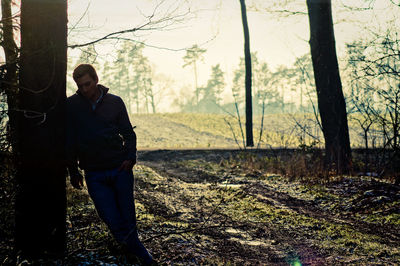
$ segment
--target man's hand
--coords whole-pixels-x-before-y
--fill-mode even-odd
[[[81,174],[79,173],[74,174],[70,175],[70,181],[72,186],[77,189],[81,189],[83,186],[83,178]]]
[[[118,170],[118,171],[125,170],[123,171],[128,171],[132,170],[133,166],[136,164],[136,160],[125,160],[121,165]]]

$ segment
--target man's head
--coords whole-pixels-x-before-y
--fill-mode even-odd
[[[84,96],[89,99],[89,100],[94,101],[97,99],[99,92],[97,88],[98,78],[96,71],[92,65],[88,64],[79,64],[74,70],[73,74],[73,78],[76,83],[78,87],[78,91]]]
[[[73,78],[76,83],[78,81],[76,80],[87,74],[96,82],[98,82],[98,77],[95,69],[92,65],[88,64],[80,64],[74,69],[73,74]]]

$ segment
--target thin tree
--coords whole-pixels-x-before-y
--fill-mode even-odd
[[[262,140],[264,125],[265,111],[267,102],[271,102],[276,101],[278,94],[277,90],[273,85],[273,75],[266,62],[257,62],[257,64],[254,64],[254,56],[253,59],[253,66],[255,81],[255,85],[257,88],[255,95],[256,102],[259,108],[261,107],[261,118],[259,135],[257,144],[257,148],[259,148]]]
[[[312,58],[316,88],[318,97],[318,103],[325,142],[326,158],[326,163],[330,170],[334,170],[340,174],[349,173],[351,166],[351,153],[345,100],[343,94],[335,46],[335,40],[332,17],[331,0],[307,0],[310,29],[310,46]]]
[[[246,74],[245,78],[246,102],[246,147],[254,147],[253,137],[253,133],[252,110],[252,72],[251,63],[250,42],[249,31],[247,19],[247,16],[245,0],[240,0],[243,27],[244,35],[244,46],[245,64]]]
[[[16,201],[16,249],[21,251],[25,256],[34,257],[43,256],[47,254],[58,255],[63,255],[65,248],[66,230],[65,226],[66,210],[66,203],[64,153],[64,131],[64,114],[66,93],[67,41],[67,0],[42,1],[32,0],[22,0],[21,7],[21,47],[19,81],[19,86],[18,130],[17,134],[19,163],[17,169],[17,180],[19,188]]]
[[[131,113],[130,87],[129,85],[130,81],[130,77],[128,68],[129,66],[127,60],[129,60],[128,53],[130,52],[129,49],[131,48],[128,42],[124,42],[121,48],[117,50],[117,54],[116,59],[113,64],[114,75],[113,79],[118,82],[115,90],[118,91],[118,94],[123,97],[126,102],[127,109],[128,113]]]
[[[191,65],[193,66],[194,74],[195,86],[196,104],[200,103],[199,102],[199,97],[198,78],[197,65],[197,61],[202,60],[203,60],[203,55],[206,51],[206,49],[199,48],[196,44],[190,48],[186,50],[186,54],[183,58],[183,59],[185,63],[183,66],[184,67]]]
[[[207,83],[207,85],[203,90],[204,94],[202,98],[207,100],[215,106],[209,106],[211,111],[214,107],[220,105],[221,101],[221,93],[222,93],[225,86],[226,85],[224,79],[224,73],[221,69],[219,64],[216,65],[211,67],[211,76]]]

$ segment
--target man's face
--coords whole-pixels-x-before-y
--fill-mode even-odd
[[[93,79],[89,74],[86,74],[80,78],[79,77],[76,81],[76,83],[78,87],[78,91],[85,97],[90,100],[94,101],[96,97],[98,92],[97,85],[98,81]]]

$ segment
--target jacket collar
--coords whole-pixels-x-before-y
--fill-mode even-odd
[[[100,84],[99,85],[98,83],[97,88],[102,91],[103,98],[108,92],[109,90],[110,89]],[[79,92],[81,91],[77,90],[76,93],[77,94],[83,97],[85,97]]]
[[[104,97],[108,92],[109,90],[110,89],[100,84],[98,84],[97,87],[101,92],[100,97],[94,105],[96,106],[100,103],[101,103],[104,98]],[[81,92],[78,90],[77,89],[76,94],[80,96],[88,102],[92,104],[92,105],[94,104],[90,102],[87,98],[83,96]],[[95,109],[94,107],[93,109]]]

